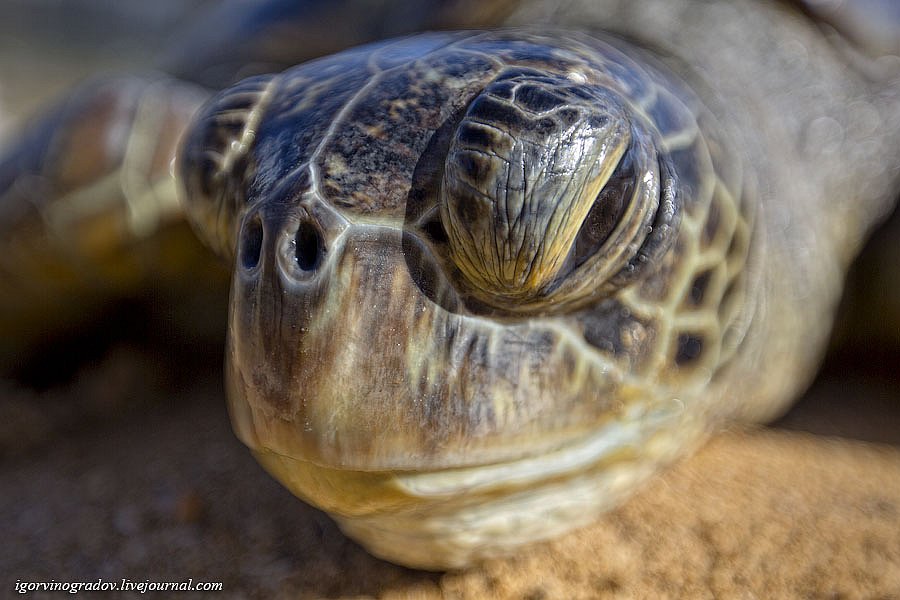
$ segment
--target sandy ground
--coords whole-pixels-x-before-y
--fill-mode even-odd
[[[29,446],[6,446],[0,469],[0,596],[11,597],[17,581],[222,581],[223,591],[207,595],[216,598],[567,598],[718,597],[900,598],[900,396],[895,383],[843,376],[822,379],[794,411],[775,428],[720,433],[702,451],[650,483],[636,497],[589,528],[464,572],[430,573],[407,570],[373,558],[342,534],[326,515],[299,502],[265,474],[229,430],[217,368],[209,367],[188,383],[174,383],[161,377],[152,359],[140,351],[119,347],[98,364],[87,366],[68,383],[40,395],[9,389],[0,398],[0,419],[9,431],[11,416],[24,400],[53,405],[103,406],[69,426],[34,437]]]

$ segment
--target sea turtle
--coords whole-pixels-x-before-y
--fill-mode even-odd
[[[204,287],[206,258],[189,247],[181,206],[201,238],[233,267],[226,355],[228,402],[235,431],[270,472],[298,496],[330,512],[346,532],[377,555],[418,568],[460,567],[586,523],[728,420],[763,421],[776,416],[807,385],[825,344],[845,270],[871,227],[887,213],[896,196],[900,150],[900,78],[895,62],[868,58],[791,5],[768,2],[673,0],[544,1],[505,2],[504,30],[424,33],[355,48],[272,75],[251,76],[215,96],[194,114],[204,93],[173,80],[117,79],[82,89],[0,165],[4,342],[20,347],[34,321],[71,320],[87,301],[155,279]],[[177,135],[186,126],[177,159],[169,176]],[[184,204],[170,202],[177,187]]]

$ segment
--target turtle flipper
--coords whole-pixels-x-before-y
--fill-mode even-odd
[[[43,116],[0,162],[0,322],[0,367],[11,368],[20,352],[56,332],[86,322],[112,298],[138,295],[149,286],[173,288],[203,285],[205,277],[197,274],[218,271],[192,236],[176,198],[171,166],[180,134],[207,93],[194,86],[159,77],[122,76],[93,80],[84,84]],[[222,285],[223,276],[216,272],[210,276],[216,287]]]

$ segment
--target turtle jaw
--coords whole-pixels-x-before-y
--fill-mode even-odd
[[[489,558],[507,555],[524,545],[552,538],[591,523],[606,511],[620,503],[659,468],[705,439],[702,422],[688,419],[671,428],[672,422],[662,418],[653,425],[636,420],[625,423],[615,422],[544,455],[488,465],[420,471],[360,471],[330,468],[266,450],[253,450],[261,465],[296,496],[328,512],[348,536],[356,540],[374,555],[408,567],[437,570],[465,568]]]

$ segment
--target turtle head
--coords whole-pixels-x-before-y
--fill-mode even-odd
[[[226,356],[229,405],[236,433],[291,491],[336,515],[345,530],[382,556],[417,566],[460,566],[492,548],[506,548],[590,519],[701,434],[706,415],[699,394],[742,336],[742,268],[748,245],[746,221],[734,206],[737,185],[718,177],[696,118],[695,98],[603,41],[513,32],[430,34],[352,50],[224,91],[205,108],[185,140],[180,165],[193,224],[234,264]]]

